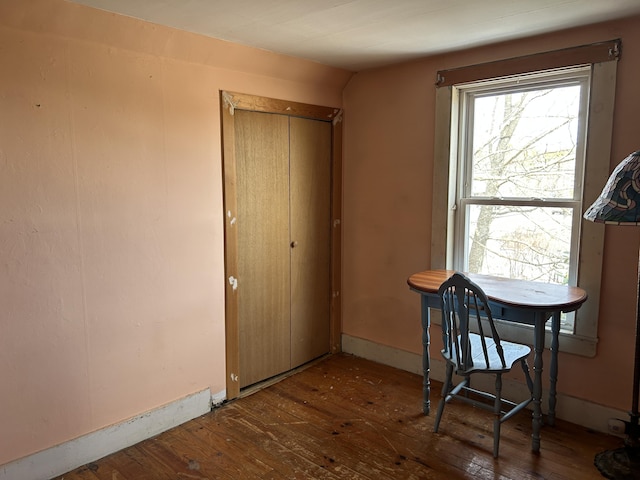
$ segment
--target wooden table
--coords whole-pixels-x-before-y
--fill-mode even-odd
[[[555,421],[556,389],[558,366],[558,347],[561,313],[577,310],[587,299],[587,293],[583,288],[475,274],[466,274],[469,278],[480,286],[488,296],[492,313],[495,318],[533,326],[534,369],[532,450],[538,453],[540,446],[540,431],[542,423],[542,412],[541,408],[542,390],[543,352],[545,345],[545,325],[548,319],[552,319],[552,338],[550,347],[551,353],[548,423],[553,425]],[[421,311],[423,334],[423,412],[428,415],[430,411],[430,329],[430,307],[440,308],[441,304],[437,292],[441,284],[455,272],[454,270],[428,270],[411,275],[407,282],[411,289],[421,294]]]

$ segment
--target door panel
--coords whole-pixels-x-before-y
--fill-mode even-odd
[[[292,248],[291,253],[291,364],[292,369],[330,351],[330,313],[331,295],[330,291],[331,241],[331,124],[323,121],[290,117],[290,223]]]
[[[288,227],[289,221],[289,146],[288,116],[237,110],[235,114],[235,146],[237,177],[238,284],[239,362],[239,382],[241,388],[290,369],[290,252]]]

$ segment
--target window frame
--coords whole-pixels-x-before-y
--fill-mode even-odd
[[[620,39],[584,46],[457,69],[438,72],[436,86],[431,258],[431,269],[453,268],[455,209],[455,191],[460,113],[459,115],[460,90],[455,86],[464,83],[559,68],[591,65],[591,82],[586,135],[584,177],[582,197],[583,207],[592,203],[598,196],[609,174],[617,64],[620,54]],[[596,354],[600,291],[604,237],[604,229],[581,218],[577,285],[588,292],[588,299],[576,313],[574,333],[561,332],[560,351],[592,357]],[[506,339],[531,343],[530,326],[504,322],[502,334]],[[547,343],[551,332],[547,332]]]

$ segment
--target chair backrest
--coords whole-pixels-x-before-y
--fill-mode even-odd
[[[505,368],[506,364],[499,336],[494,323],[487,296],[480,287],[463,274],[456,272],[440,286],[438,294],[442,302],[442,325],[444,349],[443,354],[456,365],[456,369],[460,374],[473,369],[473,356],[480,352],[471,352],[470,328],[475,325],[481,338],[481,342],[486,367],[496,369]],[[492,341],[498,354],[498,359],[488,353],[487,340]],[[489,326],[489,335],[485,337],[482,317]],[[491,364],[490,357],[492,357],[495,365]],[[495,364],[500,361],[501,365]]]

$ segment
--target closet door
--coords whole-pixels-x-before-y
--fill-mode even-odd
[[[339,109],[223,91],[220,95],[222,116],[225,235],[225,306],[226,390],[228,400],[240,396],[241,389],[288,371],[326,353],[340,351],[340,265],[341,113]]]
[[[331,123],[291,116],[290,121],[290,219],[291,251],[291,368],[296,367],[330,351],[330,331],[331,233]]]
[[[235,142],[237,194],[237,242],[238,252],[237,281],[239,344],[239,379],[241,388],[291,369],[290,324],[290,293],[289,186],[289,118],[283,115],[237,110],[235,114]]]

